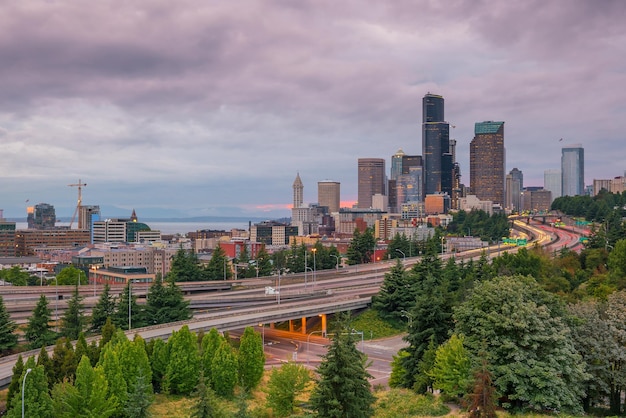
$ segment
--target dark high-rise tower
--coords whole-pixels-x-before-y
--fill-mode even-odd
[[[481,200],[490,201],[495,204],[505,205],[504,192],[505,172],[504,149],[504,139],[503,132],[504,122],[497,122],[487,121],[475,124],[475,136],[470,144],[470,191]]]
[[[422,147],[423,153],[424,175],[424,194],[430,194],[442,192],[452,196],[453,171],[454,167],[453,155],[450,150],[449,133],[449,125],[444,119],[444,100],[442,96],[429,93],[423,97]]]
[[[360,158],[358,161],[358,208],[368,208],[372,207],[372,196],[376,194],[386,195],[386,189],[385,184],[386,180],[385,171],[385,160],[378,158]]]

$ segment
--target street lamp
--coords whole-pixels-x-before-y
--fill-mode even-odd
[[[442,236],[440,237],[441,241],[441,253],[443,257],[444,251],[444,236]]]
[[[314,261],[313,272],[313,278],[314,286],[316,286],[316,253],[317,249],[315,248],[312,249]]]
[[[325,336],[325,335],[324,331],[320,330],[316,330],[309,333],[307,339],[307,367],[309,364],[309,359],[310,355],[309,353],[310,339],[311,335],[315,333],[320,333],[324,338]]]
[[[226,257],[224,257],[223,262],[223,268],[224,280],[226,280]]]
[[[131,320],[132,314],[131,310],[132,292],[132,287],[133,279],[129,279],[128,285],[129,289],[128,294],[128,329],[130,330],[132,329],[131,324]]]
[[[411,327],[412,321],[412,317],[410,313],[405,310],[401,310],[401,315],[407,318],[408,320],[408,326]]]
[[[333,254],[329,254],[333,257],[336,258],[336,269],[338,272],[339,261],[339,257]]]
[[[406,260],[406,256],[404,252],[398,249],[394,250],[402,254],[403,258],[403,264],[404,264]]]
[[[93,295],[94,297],[95,298],[97,294],[96,283],[97,271],[98,267],[97,266],[93,266],[92,268],[93,272],[94,291]]]
[[[25,386],[26,376],[33,370],[30,368],[28,368],[24,376],[22,384],[22,418],[26,417],[25,416],[25,404],[24,400]]]
[[[261,323],[260,322],[259,327],[262,327],[262,342],[263,348],[265,345],[265,327],[263,323]]]
[[[56,274],[55,276],[55,322],[57,331],[58,333],[58,280]]]

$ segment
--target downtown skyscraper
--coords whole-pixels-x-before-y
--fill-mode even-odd
[[[487,121],[475,123],[475,136],[470,144],[470,192],[475,195],[481,200],[486,201],[490,201],[494,204],[505,205],[505,195],[504,191],[505,187],[505,171],[504,126],[504,122],[500,122]]]
[[[386,185],[385,160],[378,158],[358,158],[358,208],[372,208],[372,196],[376,194],[386,195]]]
[[[452,197],[454,171],[453,153],[450,148],[449,129],[449,125],[444,118],[444,100],[442,96],[429,93],[423,97],[422,147],[424,180],[423,197],[428,194],[441,193],[446,193]]]
[[[561,190],[562,196],[569,196],[584,195],[584,150],[580,144],[576,144],[574,145],[562,148],[561,167]]]

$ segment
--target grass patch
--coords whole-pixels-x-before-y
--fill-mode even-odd
[[[407,389],[391,389],[391,390],[376,393],[378,398],[375,407],[374,418],[389,418],[434,416],[432,417],[444,416],[450,412],[450,408],[443,404],[439,398],[431,395],[419,395]]]
[[[351,326],[358,331],[363,331],[365,339],[374,339],[392,337],[406,332],[405,327],[399,327],[381,318],[376,310],[370,308],[363,311],[353,318]]]

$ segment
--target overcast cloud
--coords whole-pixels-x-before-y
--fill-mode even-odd
[[[305,185],[305,202],[316,202],[317,182],[328,178],[341,182],[343,201],[356,201],[357,157],[389,158],[401,147],[407,154],[421,154],[421,99],[428,91],[445,96],[446,118],[455,127],[450,134],[458,141],[457,154],[465,184],[469,184],[469,147],[475,121],[504,120],[508,170],[516,167],[523,171],[525,185],[542,186],[544,169],[560,168],[560,148],[578,142],[585,147],[586,182],[623,175],[626,165],[626,2],[620,0],[486,1],[391,1],[387,2],[303,0],[292,1],[216,0],[141,1],[109,0],[102,2],[34,0],[4,3],[0,10],[0,206],[8,217],[25,216],[25,206],[40,202],[54,204],[59,214],[71,214],[77,190],[66,186],[81,179],[89,185],[83,190],[83,203],[137,210],[139,217],[167,208],[176,216],[224,215],[289,216],[293,181],[298,171]]]

